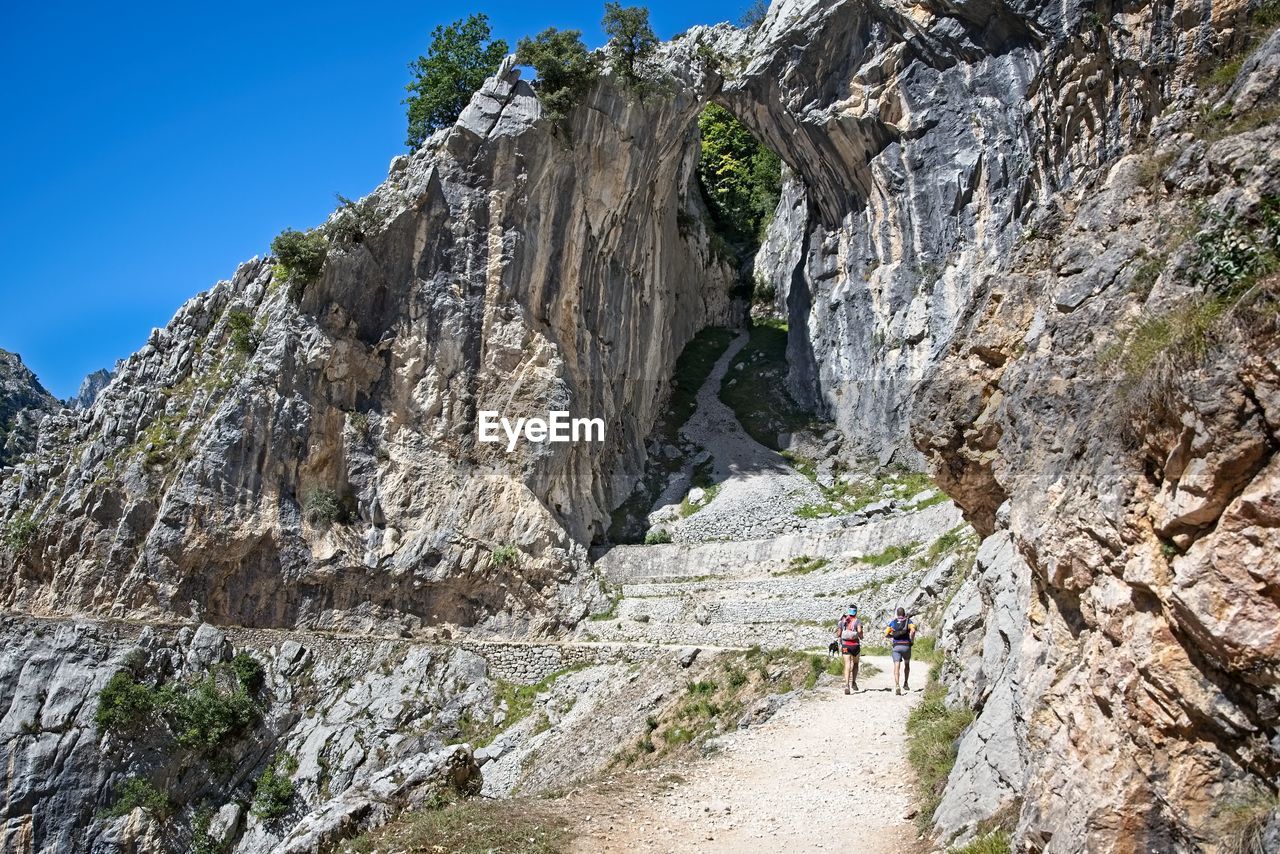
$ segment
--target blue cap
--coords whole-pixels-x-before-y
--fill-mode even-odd
[[[856,606],[850,606],[847,611],[847,615],[856,616],[858,610]]]

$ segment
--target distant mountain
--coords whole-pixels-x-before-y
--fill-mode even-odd
[[[25,365],[19,355],[0,349],[0,467],[11,465],[24,453],[33,449],[40,421],[46,413],[56,409],[59,403],[40,383],[34,374]]]
[[[87,375],[83,381],[77,394],[68,400],[67,404],[74,409],[87,409],[92,406],[98,395],[107,385],[114,375],[114,370],[99,369]]]

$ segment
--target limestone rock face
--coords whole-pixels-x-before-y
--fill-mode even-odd
[[[57,402],[43,387],[17,354],[0,350],[0,471],[16,463],[22,455],[34,448],[41,420],[48,413],[57,408]]]
[[[944,485],[988,540],[979,559],[983,574],[953,601],[947,647],[958,656],[952,697],[977,709],[936,819],[944,835],[964,835],[1001,810],[1016,816],[1016,837],[1036,851],[1199,851],[1214,845],[1224,811],[1273,785],[1280,771],[1277,580],[1280,576],[1280,468],[1276,458],[1280,336],[1271,313],[1280,283],[1274,275],[1255,276],[1233,291],[1214,264],[1227,247],[1280,238],[1280,133],[1273,100],[1260,101],[1257,77],[1274,79],[1275,36],[1246,61],[1227,95],[1232,117],[1205,122],[1191,88],[1171,98],[1146,137],[1096,167],[1094,176],[1028,214],[1034,224],[975,296],[943,362],[927,381],[915,410],[914,436]],[[1199,310],[1216,319],[1197,327]]]
[[[100,369],[87,375],[83,381],[75,397],[68,401],[69,405],[77,409],[86,409],[90,407],[104,388],[110,383],[113,373],[104,369]]]
[[[510,67],[486,83],[459,121],[411,158],[397,158],[388,180],[361,204],[373,223],[360,238],[332,245],[322,275],[298,295],[260,258],[188,303],[129,360],[89,409],[68,416],[40,445],[38,456],[0,485],[0,519],[24,513],[39,522],[35,537],[20,554],[6,553],[0,580],[0,604],[25,611],[146,617],[175,614],[249,626],[416,627],[446,623],[539,633],[581,618],[598,591],[585,572],[587,546],[632,486],[677,356],[690,337],[706,325],[739,323],[742,307],[730,300],[733,271],[714,258],[696,212],[694,128],[707,84],[702,71],[682,58],[673,61],[672,96],[639,102],[606,79],[564,128],[541,120],[535,93]],[[476,441],[481,409],[517,419],[559,410],[605,422],[604,443],[493,445]],[[516,547],[514,561],[490,559],[499,545]]]

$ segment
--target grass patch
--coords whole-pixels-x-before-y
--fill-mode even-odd
[[[775,450],[781,450],[778,440],[778,434],[820,427],[820,423],[812,414],[801,407],[786,391],[788,365],[786,357],[787,325],[779,321],[755,321],[751,328],[748,342],[735,358],[719,390],[721,400],[732,409],[745,430],[759,443]]]
[[[502,544],[493,548],[490,553],[490,560],[492,565],[499,568],[506,567],[513,567],[517,565],[519,561],[520,552],[516,546],[512,544]]]
[[[1008,832],[1001,830],[983,836],[970,842],[963,846],[949,849],[949,854],[1010,854],[1011,850],[1010,836]]]
[[[931,488],[937,493],[916,507],[920,510],[950,500],[926,474],[903,468],[891,468],[874,477],[869,477],[851,482],[839,478],[830,488],[819,485],[825,499],[823,503],[803,505],[795,510],[795,515],[801,518],[822,518],[860,511],[881,500],[907,500]],[[785,454],[795,469],[816,483],[816,470],[812,462],[796,455]]]
[[[917,818],[918,827],[923,831],[929,827],[940,800],[949,774],[956,761],[957,741],[965,729],[974,719],[973,711],[966,709],[950,709],[945,705],[946,689],[938,680],[936,666],[929,676],[922,700],[910,714],[907,723],[908,745],[908,760],[915,771],[921,808]]]
[[[672,541],[672,535],[668,530],[661,528],[652,529],[646,533],[644,540],[644,545],[670,544]]]
[[[679,429],[686,423],[696,409],[696,396],[710,374],[715,364],[733,340],[733,333],[721,327],[711,327],[701,331],[688,343],[676,361],[671,386],[671,394],[666,414],[661,423],[662,436],[673,442],[677,437]]]
[[[1265,850],[1263,842],[1263,834],[1270,818],[1280,807],[1280,796],[1259,789],[1223,803],[1217,811],[1216,829],[1221,846],[1218,850],[1224,854],[1262,854]]]
[[[700,488],[705,492],[701,503],[692,504],[687,495],[682,501],[679,512],[682,518],[687,518],[707,506],[714,500],[720,489],[720,485],[714,481],[714,463],[708,459],[697,465],[694,470],[691,480],[691,487]]]
[[[523,800],[493,800],[469,799],[454,803],[448,803],[407,814],[379,829],[342,844],[340,851],[367,854],[448,852],[452,854],[564,854],[569,851],[571,839],[568,822],[543,806]]]
[[[921,543],[914,541],[908,544],[887,546],[882,552],[860,558],[860,562],[877,567],[884,567],[910,557],[921,547]]]
[[[472,718],[467,713],[460,722],[460,736],[475,748],[487,746],[498,733],[515,725],[530,715],[534,709],[537,696],[547,691],[555,681],[567,675],[584,669],[590,665],[581,663],[564,668],[549,675],[537,683],[524,685],[498,679],[495,683],[495,707],[506,706],[506,715],[501,725],[493,725],[492,720],[480,721]]]
[[[796,575],[806,575],[826,567],[830,563],[829,559],[804,555],[792,557],[786,569],[776,574],[781,576]]]

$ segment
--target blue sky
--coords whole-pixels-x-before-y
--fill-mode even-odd
[[[592,46],[604,42],[598,27],[603,3],[478,2],[462,5],[421,2],[221,2],[212,4],[48,2],[6,4],[0,18],[0,244],[4,272],[0,284],[0,348],[18,352],[57,397],[71,396],[85,374],[134,352],[190,296],[231,275],[239,261],[263,252],[280,229],[318,224],[334,206],[334,192],[357,198],[377,186],[391,157],[403,152],[405,64],[425,50],[433,27],[474,11],[489,14],[496,35],[510,42],[548,26],[580,28]],[[665,39],[695,24],[737,19],[750,0],[653,0],[649,5],[655,30]]]

